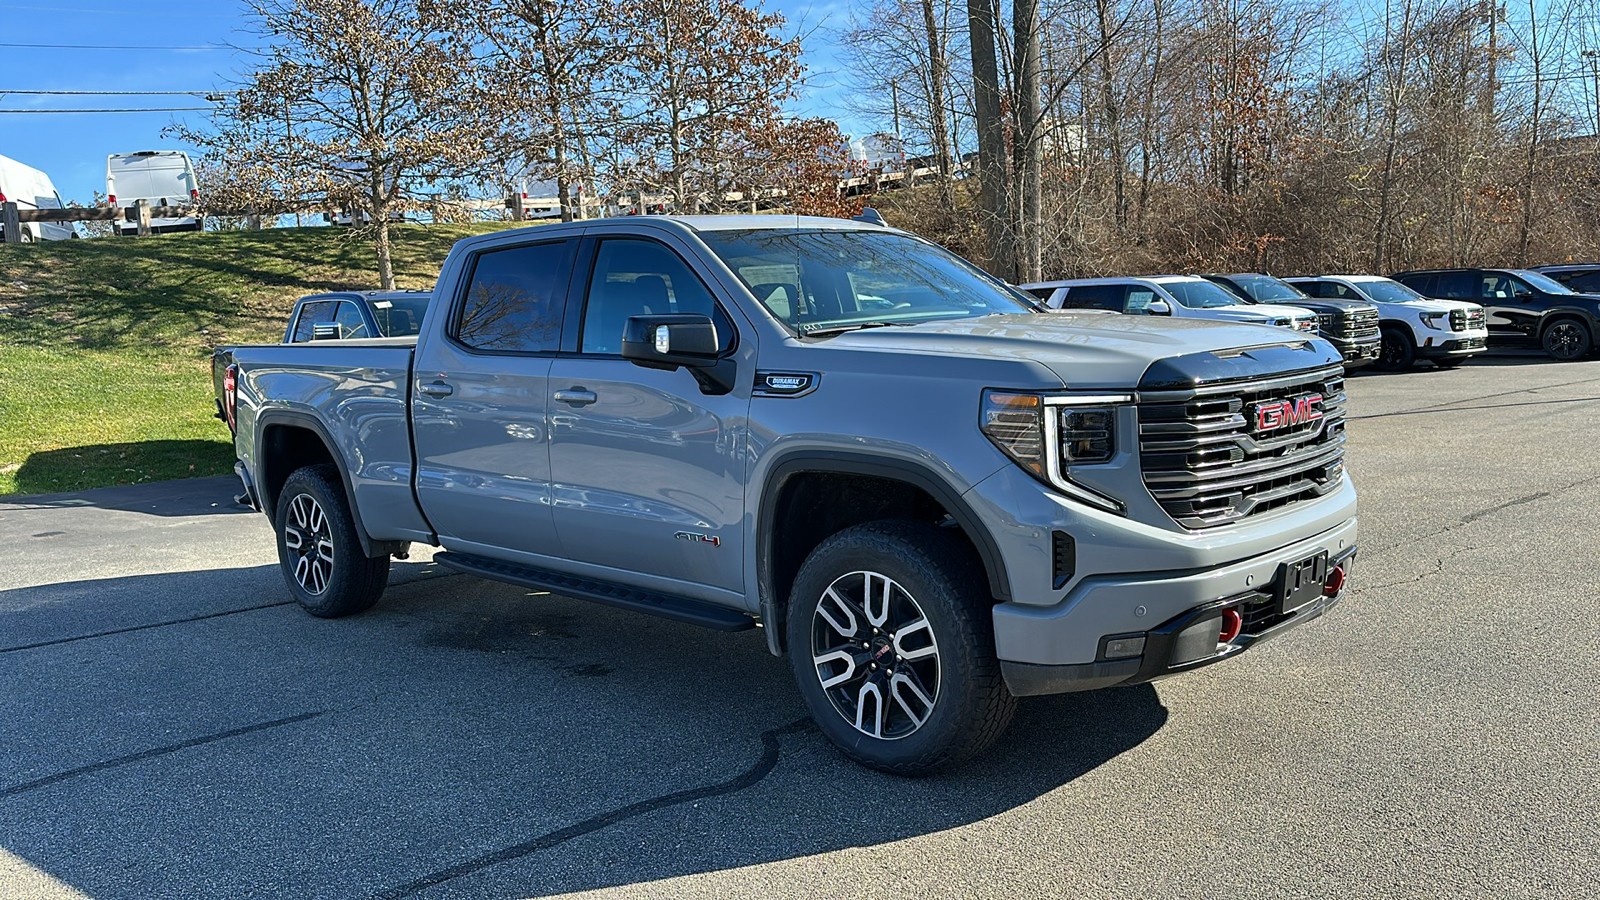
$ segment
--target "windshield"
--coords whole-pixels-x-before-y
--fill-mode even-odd
[[[1514,270],[1514,274],[1523,279],[1537,289],[1553,294],[1570,294],[1574,293],[1569,287],[1558,282],[1541,273],[1528,270]]]
[[[1157,282],[1170,293],[1185,307],[1200,309],[1244,305],[1243,300],[1212,282],[1201,279],[1165,282]]]
[[[753,229],[703,232],[701,238],[747,286],[755,297],[774,315],[801,334],[875,323],[904,324],[998,314],[1031,312],[1038,309],[1029,298],[950,253],[925,241],[896,233],[859,230],[793,230]]]
[[[417,294],[412,296],[374,298],[370,304],[381,335],[387,337],[418,335],[431,300],[431,294]]]
[[[1359,287],[1371,300],[1382,303],[1404,303],[1422,301],[1427,302],[1428,298],[1401,283],[1386,279],[1380,281],[1360,282]]]
[[[1228,278],[1247,294],[1255,303],[1290,303],[1308,298],[1305,294],[1292,285],[1267,275],[1236,275]]]

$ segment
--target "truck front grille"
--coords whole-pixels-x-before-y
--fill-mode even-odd
[[[1483,310],[1479,308],[1468,310],[1457,309],[1450,312],[1450,323],[1453,331],[1461,331],[1483,329],[1485,320]]]
[[[1342,366],[1250,382],[1209,386],[1190,391],[1142,394],[1138,408],[1141,462],[1144,483],[1158,503],[1179,525],[1192,530],[1219,526],[1329,494],[1338,486],[1343,469],[1346,404]]]
[[[1369,309],[1343,313],[1340,319],[1338,336],[1351,340],[1360,341],[1377,338],[1379,334],[1379,317],[1376,310]]]

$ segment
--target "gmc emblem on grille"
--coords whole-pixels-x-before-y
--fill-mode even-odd
[[[1305,394],[1296,397],[1260,403],[1253,405],[1254,431],[1261,433],[1274,431],[1291,426],[1309,423],[1323,418],[1323,394]]]

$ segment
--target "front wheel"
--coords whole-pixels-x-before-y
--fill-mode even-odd
[[[1380,355],[1375,364],[1375,368],[1388,372],[1402,371],[1411,367],[1415,360],[1415,347],[1413,342],[1405,332],[1398,328],[1385,328],[1381,335]]]
[[[902,775],[924,775],[974,756],[992,744],[1004,730],[1015,710],[1015,700],[1005,686],[996,657],[988,589],[975,553],[950,531],[915,522],[882,521],[849,528],[823,541],[804,562],[790,592],[787,633],[790,660],[800,691],[821,731],[847,756],[870,767]]]
[[[1584,324],[1573,319],[1563,319],[1555,322],[1546,329],[1542,338],[1543,349],[1551,357],[1560,361],[1572,361],[1580,359],[1588,355],[1593,345],[1591,336]]]
[[[364,554],[336,467],[329,465],[316,465],[295,470],[286,481],[278,499],[276,521],[281,570],[291,593],[304,609],[317,617],[330,618],[352,615],[370,609],[386,588],[389,571],[389,557],[369,558]]]

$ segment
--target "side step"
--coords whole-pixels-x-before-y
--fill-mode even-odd
[[[755,627],[755,619],[735,610],[696,600],[656,593],[606,582],[595,581],[510,562],[454,552],[438,552],[433,557],[434,562],[463,573],[531,588],[540,589],[721,631],[741,631]]]

